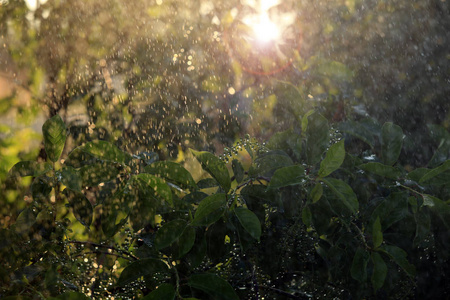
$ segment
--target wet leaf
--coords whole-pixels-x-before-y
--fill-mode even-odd
[[[440,166],[430,170],[423,175],[423,177],[421,177],[419,183],[424,183],[435,177],[444,172],[448,170],[450,170],[450,160],[447,160],[441,165]]]
[[[383,240],[383,236],[381,224],[380,219],[380,217],[377,217],[375,222],[373,224],[372,236],[373,240],[374,248],[377,248],[382,244]]]
[[[403,143],[403,131],[399,126],[394,124],[390,122],[386,122],[382,127],[381,136],[381,148],[383,163],[386,165],[393,165],[397,161],[401,151]]]
[[[384,177],[395,180],[399,180],[402,175],[402,172],[398,169],[394,167],[375,162],[372,162],[358,166],[361,169],[367,172],[368,172]]]
[[[161,283],[157,288],[157,289],[153,291],[141,299],[144,300],[171,300],[175,299],[176,293],[174,286],[171,284],[165,283]]]
[[[357,122],[349,120],[350,121],[343,122],[338,125],[339,130],[345,133],[349,134],[358,138],[369,145],[372,149],[374,146],[374,135],[365,127],[361,124]]]
[[[376,252],[372,252],[371,256],[373,265],[373,268],[371,280],[372,285],[375,291],[378,291],[383,285],[385,281],[387,274],[387,266],[385,262],[379,253]]]
[[[110,164],[110,163],[98,161],[91,164],[82,167],[77,171],[82,181],[82,186],[90,186],[88,187],[96,186],[101,183],[110,181],[115,179],[119,173],[119,170],[113,165]]]
[[[47,156],[52,162],[56,162],[61,155],[64,148],[65,143],[66,139],[66,127],[63,121],[59,115],[55,115],[44,123],[42,127],[42,130],[44,138],[44,145]]]
[[[218,193],[220,194],[215,194],[207,197],[202,200],[199,205],[195,213],[194,219],[191,226],[207,226],[217,221],[223,214],[226,207],[226,195],[222,193]]]
[[[191,174],[183,167],[181,165],[174,162],[164,161],[158,161],[160,162],[155,162],[150,165],[145,167],[145,172],[148,173],[160,176],[168,181],[185,189],[196,189],[197,186]]]
[[[72,207],[75,218],[82,224],[87,227],[91,225],[93,217],[93,208],[91,204],[88,199],[84,195],[84,194],[78,191],[73,190],[66,188],[63,192],[66,197],[67,197],[70,207]]]
[[[217,180],[217,181],[227,194],[231,186],[231,180],[229,175],[228,170],[224,162],[217,157],[210,153],[205,151],[201,152],[196,151],[191,149],[192,153],[200,163],[203,169],[209,173],[213,178]]]
[[[85,294],[77,292],[66,292],[56,297],[46,298],[49,300],[89,300],[92,298],[87,297]]]
[[[321,183],[319,181],[314,187],[311,192],[310,194],[310,198],[313,204],[320,200],[323,194],[323,187]]]
[[[333,178],[322,178],[321,180],[327,185],[344,205],[354,214],[356,214],[359,208],[358,200],[355,194],[352,189],[348,184],[341,180]]]
[[[407,253],[402,249],[396,246],[386,245],[384,245],[380,247],[389,257],[393,259],[395,263],[403,269],[408,275],[412,277],[415,276],[416,271],[414,265],[410,264],[408,260],[407,259]]]
[[[155,245],[158,250],[165,248],[169,246],[177,240],[181,236],[187,225],[187,222],[184,220],[178,219],[169,222],[165,224],[157,231],[155,239]]]
[[[234,211],[239,221],[244,229],[255,239],[259,241],[261,234],[261,226],[260,222],[258,218],[253,212],[246,208],[242,207],[237,207]]]
[[[285,153],[281,151],[277,150],[273,151],[267,153],[262,156],[258,157],[254,162],[248,173],[250,177],[266,176],[270,176],[272,172],[278,169],[289,166],[293,165],[292,159]]]
[[[168,273],[169,269],[167,265],[162,261],[157,259],[147,258],[145,259],[141,259],[137,261],[133,262],[126,267],[125,268],[120,275],[119,279],[116,286],[124,286],[128,284],[133,282],[138,279],[145,276],[151,276],[157,273]]]
[[[220,277],[214,274],[194,274],[189,278],[188,283],[189,286],[203,291],[215,298],[219,299],[228,300],[239,300],[239,298],[235,292],[232,286],[226,281]]]
[[[365,250],[359,247],[358,248],[353,259],[351,269],[351,274],[352,278],[362,283],[366,281],[367,279],[367,266],[369,259],[369,253]]]
[[[330,137],[329,134],[329,125],[327,120],[321,115],[317,113],[313,113],[310,115],[304,117],[302,123],[307,124],[305,128],[301,127],[303,128],[306,139],[306,151],[307,163],[310,165],[316,164],[321,159],[323,152],[327,149]],[[305,118],[306,118],[307,122],[304,122]]]
[[[113,162],[121,164],[128,164],[132,158],[129,154],[122,151],[116,146],[106,141],[97,140],[95,141],[89,142],[82,146],[82,150],[87,153],[98,159],[105,161]]]
[[[272,177],[268,186],[268,189],[276,189],[287,186],[303,184],[305,181],[305,168],[299,165],[293,165],[295,166],[290,166],[277,169]]]
[[[320,177],[325,177],[329,175],[338,169],[342,164],[344,162],[345,156],[344,140],[342,140],[337,143],[332,145],[327,152],[325,158],[321,161],[319,170],[318,175]]]
[[[34,161],[23,161],[16,163],[10,170],[7,176],[14,177],[22,177],[31,176],[36,177],[44,174],[52,170],[53,168],[51,164],[49,163],[41,163]]]
[[[32,196],[34,200],[37,200],[43,202],[48,199],[48,197],[53,188],[52,178],[45,176],[39,176],[34,179],[32,184],[31,186]]]
[[[60,182],[72,190],[81,191],[82,185],[82,179],[79,174],[78,171],[71,167],[67,166],[60,170],[58,173],[60,180]]]
[[[244,169],[242,165],[238,160],[234,159],[233,158],[232,165],[233,173],[237,183],[243,182],[242,181],[244,177]]]
[[[431,223],[431,219],[429,211],[425,208],[423,207],[414,214],[414,216],[416,223],[416,233],[414,238],[413,243],[415,247],[419,246],[421,242],[422,242],[428,237],[430,233]]]

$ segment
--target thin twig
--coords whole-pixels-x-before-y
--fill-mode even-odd
[[[139,260],[139,258],[135,256],[131,253],[127,251],[110,246],[101,244],[99,244],[87,241],[67,241],[72,244],[89,245],[95,247],[99,247],[104,248],[123,253],[129,256],[135,260]]]
[[[258,287],[268,290],[270,290],[276,293],[288,297],[286,298],[297,299],[310,299],[310,297],[305,296],[303,297],[297,296],[282,290],[275,288],[267,286],[261,285]]]
[[[97,251],[86,252],[82,252],[84,253],[75,256],[73,257],[77,257],[82,256],[86,254],[102,254],[114,256],[128,260],[133,261],[135,260],[131,259],[128,257],[115,253],[111,252],[112,253],[105,251],[99,251],[95,250]]]

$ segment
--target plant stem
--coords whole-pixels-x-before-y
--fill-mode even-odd
[[[131,253],[125,250],[119,249],[112,246],[111,246],[100,244],[95,243],[87,241],[68,241],[68,243],[72,244],[89,245],[89,246],[102,248],[111,249],[112,251],[116,251],[120,253],[123,253],[129,256],[134,260],[139,260],[139,258],[135,256]],[[114,255],[118,256],[118,255],[110,253],[107,254],[111,254]]]

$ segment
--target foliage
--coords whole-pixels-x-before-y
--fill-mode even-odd
[[[154,299],[246,299],[260,297],[275,299],[336,298],[391,298],[408,297],[431,298],[448,294],[443,276],[449,269],[448,247],[450,223],[448,176],[450,160],[434,168],[404,169],[397,161],[403,142],[402,128],[389,122],[377,127],[379,132],[361,137],[365,122],[353,122],[355,134],[333,130],[327,120],[315,111],[303,115],[300,133],[291,130],[273,136],[265,147],[248,138],[234,145],[230,153],[220,158],[208,152],[191,151],[208,176],[196,181],[188,170],[178,163],[145,159],[155,155],[130,155],[109,142],[93,141],[74,148],[62,164],[58,164],[67,131],[58,114],[42,126],[49,163],[26,161],[17,163],[9,172],[10,181],[16,181],[23,177],[32,176],[32,204],[21,212],[12,226],[1,230],[1,296],[59,299],[75,299],[116,297]],[[377,141],[371,152],[350,153],[360,142]],[[430,286],[426,279],[433,273],[436,286]],[[246,168],[241,162],[246,156],[252,160]]]

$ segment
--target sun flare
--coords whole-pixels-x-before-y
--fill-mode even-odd
[[[256,40],[262,43],[267,43],[279,39],[280,35],[280,30],[276,24],[272,22],[266,12],[263,15],[258,18],[259,20],[253,24],[251,24],[251,27]]]

